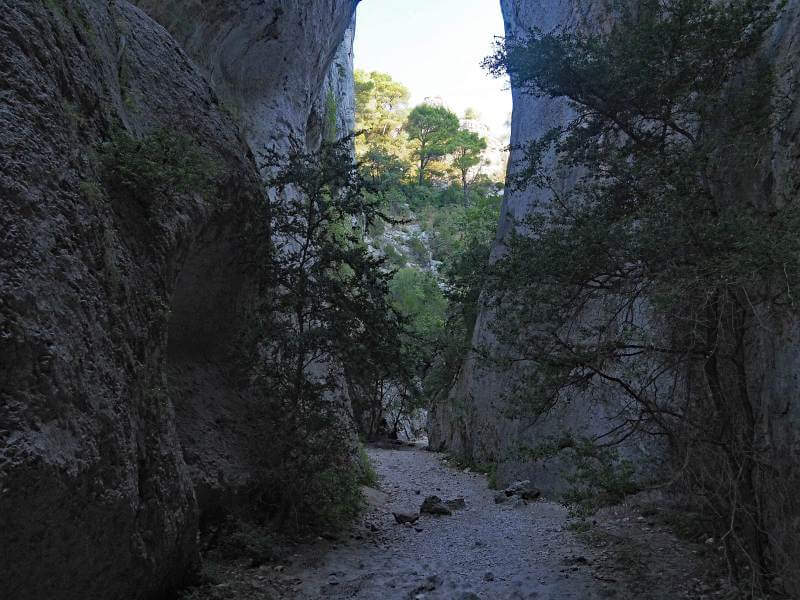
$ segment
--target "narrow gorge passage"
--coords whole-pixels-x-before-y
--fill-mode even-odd
[[[0,0],[0,549],[0,600],[800,600],[800,219],[800,0]]]

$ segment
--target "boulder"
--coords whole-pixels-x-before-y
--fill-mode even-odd
[[[451,515],[452,511],[443,503],[442,499],[437,496],[427,496],[420,507],[420,512],[435,515]]]
[[[534,500],[538,499],[541,495],[541,491],[539,489],[532,487],[525,489],[519,494],[524,500]]]
[[[523,481],[518,481],[511,484],[504,490],[506,496],[511,496],[520,494],[524,490],[530,487],[531,483],[530,480],[521,480]]]

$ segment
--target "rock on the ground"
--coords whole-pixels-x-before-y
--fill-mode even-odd
[[[420,508],[420,512],[435,515],[442,515],[446,516],[452,514],[452,511],[443,502],[438,496],[433,495],[425,498]]]
[[[396,522],[400,524],[413,524],[419,519],[420,515],[417,513],[393,512],[393,515]]]
[[[541,491],[537,488],[530,487],[523,490],[519,493],[520,497],[526,500],[534,500],[538,499],[541,495]]]
[[[524,480],[520,481],[517,481],[507,486],[504,492],[509,497],[520,493],[524,490],[528,488],[531,484],[530,480]]]
[[[457,498],[448,500],[443,503],[452,510],[461,510],[466,508],[466,502],[464,498]]]

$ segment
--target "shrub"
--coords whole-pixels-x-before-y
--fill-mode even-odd
[[[798,319],[800,206],[791,169],[764,160],[789,113],[772,64],[762,58],[766,35],[787,3],[762,0],[640,0],[621,4],[613,26],[603,31],[531,30],[525,39],[508,39],[487,65],[510,76],[517,90],[539,97],[567,97],[575,118],[553,127],[520,151],[520,161],[510,169],[512,189],[535,188],[544,200],[506,239],[506,254],[494,265],[486,295],[496,298],[494,331],[501,365],[527,364],[510,396],[529,419],[545,415],[566,402],[604,403],[610,398],[620,420],[599,436],[607,446],[645,440],[652,446],[667,445],[674,470],[669,480],[719,518],[733,578],[762,593],[797,568],[770,529],[783,529],[800,509],[787,495],[778,518],[770,513],[786,477],[776,468],[775,441],[765,425],[771,421],[759,335]],[[578,455],[578,470],[613,497],[630,487],[630,466],[608,457]],[[579,490],[572,500],[584,505],[587,490]]]
[[[145,207],[159,207],[177,196],[189,194],[207,195],[212,191],[214,177],[217,171],[216,164],[191,136],[166,129],[160,129],[141,139],[136,139],[123,130],[116,130],[103,148],[104,181],[116,195],[138,202]]]
[[[359,482],[364,475],[357,461],[358,453],[349,408],[340,392],[344,378],[359,374],[375,374],[397,368],[404,322],[388,303],[390,274],[383,259],[373,256],[352,228],[341,226],[357,216],[368,228],[378,215],[374,197],[365,194],[364,182],[352,160],[349,140],[345,139],[314,153],[293,152],[287,157],[269,151],[265,156],[264,171],[272,174],[267,195],[272,236],[266,276],[268,295],[263,306],[264,338],[256,348],[259,358],[253,381],[262,394],[259,417],[272,428],[260,449],[262,480],[255,498],[277,525],[285,529],[304,530],[338,527],[352,519],[362,506]]]
[[[359,445],[358,452],[358,460],[357,464],[359,476],[358,483],[368,487],[377,488],[379,484],[377,472],[376,472],[371,460],[366,451],[363,445]]]
[[[426,266],[430,263],[428,250],[420,236],[415,234],[409,240],[408,244],[414,258],[421,266]]]

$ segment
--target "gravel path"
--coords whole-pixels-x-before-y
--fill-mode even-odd
[[[297,556],[282,574],[287,596],[295,599],[434,600],[574,599],[585,600],[607,597],[610,591],[594,578],[585,566],[587,549],[565,530],[565,511],[561,506],[547,501],[493,503],[495,492],[488,490],[485,476],[453,469],[444,463],[441,455],[418,450],[390,450],[371,448],[369,453],[378,471],[382,493],[371,493],[373,506],[361,526],[345,540],[322,541]],[[425,515],[412,527],[395,524],[392,511],[416,512],[425,496],[432,493],[444,499],[465,498],[466,507],[450,516],[437,517]]]

